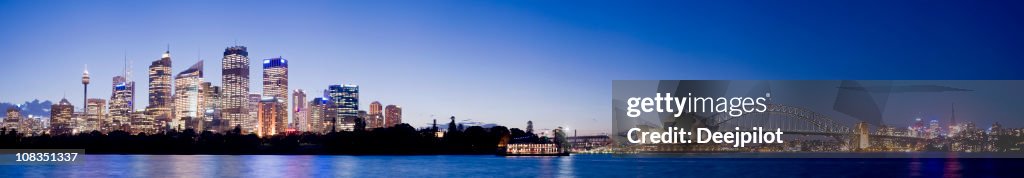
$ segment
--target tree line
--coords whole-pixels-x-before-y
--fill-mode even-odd
[[[87,154],[272,154],[331,154],[354,155],[412,155],[435,154],[495,154],[499,148],[499,143],[503,141],[521,142],[543,142],[544,138],[514,128],[510,130],[502,125],[489,128],[474,126],[463,129],[450,129],[441,137],[436,137],[437,127],[418,130],[407,124],[400,124],[393,127],[363,130],[332,132],[322,134],[309,132],[277,135],[262,138],[253,133],[243,134],[239,126],[224,133],[216,133],[208,131],[198,132],[188,128],[182,131],[170,130],[154,134],[139,133],[133,134],[123,131],[112,131],[106,134],[96,131],[71,135],[45,135],[23,137],[14,130],[0,129],[0,149],[85,149]]]

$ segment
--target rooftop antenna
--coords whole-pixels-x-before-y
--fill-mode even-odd
[[[125,77],[125,78],[127,82],[127,72],[128,64],[126,55],[126,48],[123,52],[123,67],[122,76]]]

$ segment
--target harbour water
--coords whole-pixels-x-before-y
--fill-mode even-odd
[[[83,163],[72,165],[0,165],[0,177],[496,177],[703,177],[916,177],[1016,177],[1023,171],[1024,159],[980,158],[683,158],[670,156],[590,155],[581,154],[561,157],[505,157],[486,155],[386,156],[276,155],[86,155]]]

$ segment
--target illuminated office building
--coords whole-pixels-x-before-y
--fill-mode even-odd
[[[305,132],[310,131],[309,112],[307,106],[308,103],[306,99],[306,93],[303,89],[298,89],[293,91],[292,107],[291,112],[292,110],[292,121],[296,124],[299,131]]]
[[[108,129],[115,130],[123,125],[128,125],[130,114],[134,111],[135,83],[124,76],[115,76],[113,79],[112,95],[109,104],[110,121],[107,125]]]
[[[282,132],[286,129],[287,123],[286,124],[287,111],[281,101],[282,100],[272,97],[266,97],[259,102],[257,132],[259,137],[271,136]]]
[[[203,98],[204,94],[201,90],[203,79],[203,61],[201,60],[189,68],[175,76],[174,115],[174,119],[171,123],[172,128],[187,128],[184,123],[199,119],[201,119],[205,110],[202,104],[205,103]]]
[[[249,61],[247,49],[243,46],[233,46],[225,49],[222,61],[222,80],[223,84],[222,102],[222,118],[227,121],[228,125],[232,128],[237,125],[242,125],[245,120],[250,116],[248,107],[249,83]]]
[[[84,131],[88,132],[101,130],[101,126],[102,126],[107,122],[106,117],[106,100],[97,98],[92,98],[87,100],[86,107],[85,115],[86,122]]]
[[[385,108],[385,112],[386,126],[384,127],[393,127],[397,125],[402,123],[402,109],[400,106],[394,105],[387,105]]]
[[[65,98],[58,103],[51,106],[51,112],[50,131],[51,135],[57,135],[72,134],[73,128],[72,117],[74,110],[74,106]]]
[[[330,131],[332,129],[328,129],[332,126],[333,117],[329,117],[337,114],[330,109],[331,103],[326,99],[321,97],[317,97],[309,102],[309,109],[307,109],[308,116],[310,128],[309,132],[322,133]]]
[[[288,67],[287,60],[280,57],[263,60],[263,84],[262,86],[263,90],[262,97],[272,97],[276,98],[282,102],[281,105],[287,106],[288,102]]]
[[[365,118],[367,122],[367,128],[381,128],[385,127],[385,122],[382,110],[383,110],[383,107],[380,102],[376,101],[374,101],[370,103],[369,107],[369,111],[366,118]]]
[[[8,108],[6,112],[6,116],[3,121],[3,125],[2,127],[6,128],[9,130],[20,130],[18,131],[24,130],[21,125],[21,118],[20,109],[17,107],[12,106]]]
[[[135,134],[141,133],[154,134],[159,126],[154,123],[154,119],[149,115],[144,112],[136,112],[131,114],[131,129],[129,133],[134,135]]]
[[[259,103],[261,102],[262,98],[261,94],[255,93],[248,95],[247,102],[248,114],[249,116],[244,119],[241,125],[243,132],[252,133],[257,131],[259,112]]]
[[[204,103],[201,104],[202,109],[201,111],[204,116],[200,116],[206,120],[203,121],[209,122],[213,122],[221,124],[221,111],[220,113],[221,94],[222,92],[220,86],[214,86],[209,82],[203,82],[200,90],[203,91],[203,99]],[[221,131],[233,129],[233,127],[229,127],[226,125],[217,125],[216,124],[217,128],[211,127],[207,130],[217,131]]]
[[[172,114],[172,87],[171,74],[172,76],[171,66],[172,62],[168,51],[164,52],[161,58],[152,62],[148,69],[149,82],[148,95],[148,105],[146,108],[145,112],[157,121],[165,122],[170,122],[173,117]]]
[[[358,94],[359,90],[357,85],[331,85],[328,90],[329,96],[331,101],[337,109],[337,115],[340,117],[353,116],[357,117],[359,109],[358,106]]]

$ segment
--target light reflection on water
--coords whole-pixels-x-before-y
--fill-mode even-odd
[[[929,177],[947,177],[1008,176],[1024,165],[1024,159],[959,159],[955,158],[907,159],[763,159],[717,158],[617,157],[609,155],[576,155],[564,157],[503,157],[487,155],[401,156],[327,156],[291,155],[87,155],[85,163],[77,165],[0,165],[0,177],[496,177],[661,177],[665,176],[752,177],[776,176],[789,177],[817,177],[829,175],[839,175],[855,177],[875,176],[896,177],[920,176]]]

